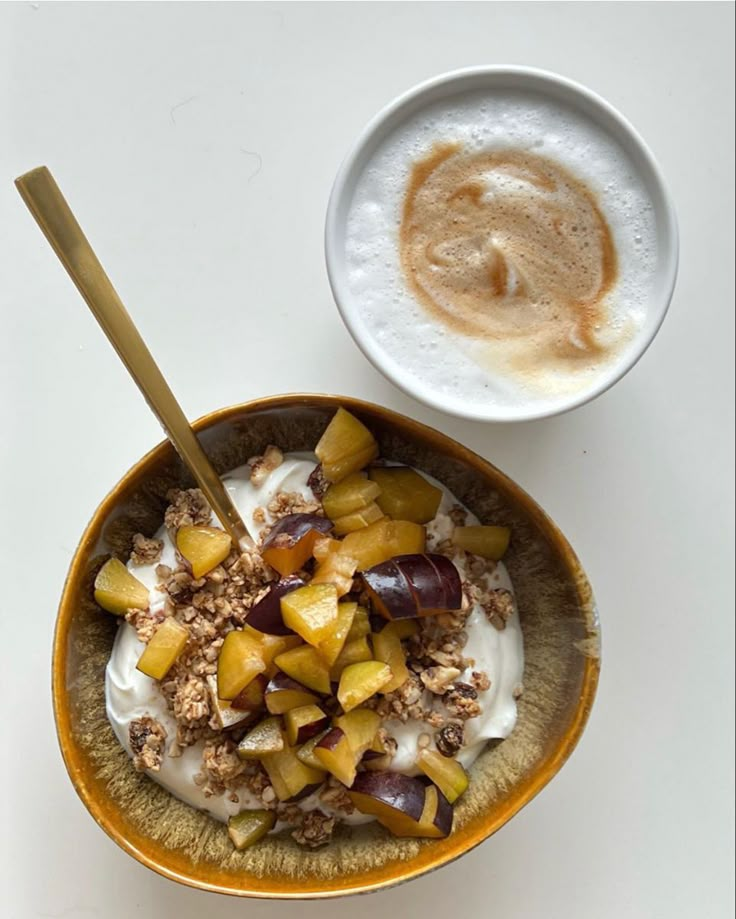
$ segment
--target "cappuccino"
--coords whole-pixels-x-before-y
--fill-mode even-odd
[[[625,150],[602,128],[573,108],[539,93],[509,89],[464,93],[428,105],[394,128],[372,152],[357,181],[347,215],[345,243],[346,279],[364,332],[417,386],[480,415],[492,407],[497,417],[516,416],[520,407],[551,412],[574,393],[594,388],[598,378],[626,356],[644,322],[657,266],[657,234],[653,205]]]

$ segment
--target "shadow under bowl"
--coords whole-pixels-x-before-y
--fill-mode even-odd
[[[135,771],[106,718],[104,676],[118,622],[100,611],[92,599],[93,579],[102,562],[111,553],[127,559],[134,533],[153,534],[161,525],[170,487],[190,487],[192,483],[169,442],[160,443],[125,475],[98,507],[74,555],[58,612],[53,651],[53,704],[61,752],[74,787],[95,820],[116,843],[143,864],[169,878],[199,889],[237,895],[273,898],[316,898],[372,891],[410,879],[456,859],[498,830],[551,780],[573,750],[585,726],[594,699],[599,673],[600,632],[591,589],[579,562],[565,538],[537,504],[509,478],[469,450],[435,430],[383,408],[350,398],[321,395],[288,395],[264,399],[214,412],[194,423],[203,445],[220,474],[241,464],[273,442],[286,451],[311,450],[339,404],[358,416],[374,432],[384,456],[415,466],[440,480],[482,520],[511,526],[514,538],[505,560],[515,586],[525,643],[525,691],[519,702],[517,727],[507,740],[487,747],[471,769],[471,786],[456,807],[454,833],[442,840],[396,839],[376,824],[339,828],[328,847],[306,851],[285,834],[269,837],[252,849],[235,852],[223,824],[177,800],[155,782]]]

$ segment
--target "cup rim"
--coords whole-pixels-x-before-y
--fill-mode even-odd
[[[618,109],[597,93],[580,83],[551,71],[524,65],[477,65],[446,72],[419,83],[397,96],[383,107],[369,120],[345,155],[334,180],[327,207],[324,232],[325,261],[329,284],[341,318],[358,347],[376,369],[403,392],[430,407],[455,416],[477,421],[506,422],[530,421],[563,414],[589,402],[606,392],[637,364],[656,336],[669,309],[676,281],[679,261],[679,234],[675,208],[661,169],[654,155],[640,134]],[[662,227],[657,240],[668,243],[662,253],[658,302],[648,307],[649,328],[637,335],[625,358],[611,367],[594,386],[576,393],[552,407],[517,411],[500,415],[492,409],[476,408],[443,398],[441,393],[424,385],[420,378],[402,374],[399,365],[360,326],[343,270],[341,221],[346,202],[362,169],[359,161],[386,123],[400,112],[422,97],[448,85],[484,77],[494,79],[518,79],[524,82],[534,82],[540,90],[550,86],[600,115],[614,129],[613,136],[640,157],[650,174],[649,190],[657,200]]]
[[[251,886],[237,887],[222,880],[207,880],[179,864],[174,852],[166,860],[156,853],[157,844],[142,841],[127,824],[123,810],[108,807],[85,773],[85,756],[74,739],[67,683],[69,628],[75,613],[75,588],[83,576],[87,559],[97,545],[103,523],[121,494],[140,479],[172,446],[165,439],[144,455],[117,482],[96,508],[75,550],[63,588],[55,626],[52,649],[52,703],[57,738],[66,769],[74,789],[95,821],[118,846],[146,867],[167,878],[197,889],[243,897],[290,900],[331,898],[386,889],[412,879],[454,861],[490,837],[522,809],[551,781],[574,751],[584,731],[596,696],[600,669],[600,654],[586,652],[579,696],[563,734],[515,796],[492,819],[483,817],[461,832],[422,850],[418,857],[391,872],[382,869],[358,876],[348,888],[331,878],[320,888],[305,890],[301,886],[279,888],[278,881],[257,885],[251,877],[245,879]],[[582,617],[596,642],[600,640],[599,616],[583,567],[563,533],[532,497],[502,471],[450,436],[381,405],[346,396],[301,393],[271,396],[214,410],[192,423],[198,434],[215,425],[262,411],[303,406],[333,408],[339,404],[351,411],[377,414],[400,427],[407,437],[418,436],[434,448],[450,453],[486,476],[492,475],[498,486],[515,496],[559,551],[574,580]]]

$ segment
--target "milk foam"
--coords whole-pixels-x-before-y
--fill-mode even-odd
[[[610,228],[619,263],[619,276],[606,301],[608,316],[605,328],[597,330],[604,342],[628,334],[615,359],[622,362],[635,344],[653,288],[657,264],[656,217],[648,194],[625,151],[602,129],[571,108],[539,94],[506,90],[465,93],[428,106],[399,126],[376,148],[356,186],[347,217],[345,251],[347,283],[357,308],[355,320],[365,337],[374,340],[392,364],[398,378],[414,378],[416,389],[432,392],[463,412],[485,412],[492,406],[499,417],[516,415],[520,408],[549,412],[568,399],[569,393],[593,388],[608,368],[594,361],[576,369],[574,377],[553,371],[533,380],[498,372],[484,342],[448,329],[425,311],[409,292],[400,264],[398,238],[403,202],[412,166],[438,143],[460,143],[468,152],[492,149],[525,149],[557,161],[590,187]]]

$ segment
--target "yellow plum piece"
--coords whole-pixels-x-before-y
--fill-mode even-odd
[[[511,534],[510,528],[501,526],[477,526],[455,527],[452,540],[456,547],[468,552],[490,560],[500,560],[505,554],[509,545]]]
[[[351,628],[346,640],[348,642],[356,640],[370,634],[371,630],[370,621],[368,611],[364,607],[358,606],[355,612]]]
[[[197,579],[202,577],[226,559],[232,549],[232,541],[230,536],[221,529],[207,526],[182,526],[177,530],[176,539],[177,549],[181,554],[191,565],[193,577]]]
[[[304,743],[296,752],[297,758],[304,763],[309,766],[316,769],[322,769],[324,768],[319,759],[317,759],[314,752],[316,747],[323,737],[332,729],[329,728],[316,735]]]
[[[430,750],[421,750],[417,760],[417,765],[432,781],[440,790],[451,804],[465,792],[469,784],[469,778],[464,768],[457,760],[444,756],[438,752]]]
[[[335,586],[338,598],[343,596],[351,591],[353,586],[353,580],[357,567],[357,560],[339,552],[328,553],[317,567],[310,583],[312,585],[328,583]]]
[[[407,467],[374,467],[369,470],[369,478],[380,487],[380,495],[376,500],[383,513],[393,518],[424,524],[434,519],[442,499],[442,490],[430,483],[414,469]]]
[[[172,618],[166,618],[158,628],[146,646],[136,666],[138,670],[156,680],[162,680],[185,648],[189,637],[188,629],[183,625]]]
[[[294,746],[303,744],[312,737],[325,729],[329,722],[328,716],[317,705],[311,704],[289,710],[284,717],[287,739],[290,745]]]
[[[286,745],[282,751],[264,756],[261,762],[268,775],[277,797],[281,802],[297,799],[310,793],[314,790],[324,781],[326,774],[324,770],[317,770],[303,763],[296,755],[296,750]]]
[[[393,675],[389,666],[379,661],[368,661],[349,665],[345,668],[341,674],[337,693],[337,697],[345,712],[348,712],[362,703],[380,690],[393,679]]]
[[[390,667],[393,678],[380,689],[382,694],[392,692],[402,686],[409,677],[409,671],[406,662],[406,656],[396,629],[398,623],[390,622],[379,632],[373,635],[373,649],[375,661],[382,661]]]
[[[390,520],[384,517],[369,525],[346,535],[342,543],[342,551],[358,561],[358,570],[363,571],[399,555],[420,553],[424,551],[426,538],[424,526],[408,521]]]
[[[274,811],[256,810],[247,810],[228,818],[228,834],[236,849],[241,851],[255,844],[273,828],[276,822],[276,815]]]
[[[237,753],[240,758],[245,760],[254,759],[260,759],[264,756],[280,752],[284,749],[285,745],[280,719],[276,717],[271,717],[263,720],[250,731],[240,742],[237,749]]]
[[[218,695],[220,699],[232,700],[259,674],[266,670],[266,664],[263,655],[263,645],[250,631],[232,631],[226,635],[219,653],[217,673]]]
[[[382,518],[384,514],[380,507],[374,501],[362,509],[338,518],[333,521],[335,533],[339,535],[346,535],[351,532],[362,529]]]
[[[336,587],[332,584],[310,584],[286,595],[280,599],[283,622],[312,646],[317,646],[329,637],[337,622],[338,614],[338,599]]]
[[[316,649],[308,645],[304,645],[279,655],[275,660],[276,666],[294,680],[306,687],[319,693],[330,694],[330,674],[329,670]]]
[[[350,665],[374,660],[371,648],[366,635],[346,643],[335,663],[330,670],[330,681],[338,682],[344,670]]]
[[[351,629],[357,606],[356,602],[344,602],[338,604],[338,617],[331,635],[319,645],[318,651],[328,668],[333,666],[341,653]]]
[[[356,757],[351,747],[347,736],[341,728],[335,727],[322,737],[314,749],[314,754],[324,768],[345,785],[349,787],[354,781],[356,774]]]
[[[381,718],[375,711],[358,707],[336,718],[335,726],[340,728],[346,734],[357,763],[363,755],[374,743],[376,736],[381,724]]]
[[[375,482],[370,480],[362,473],[355,473],[328,488],[322,500],[323,509],[328,517],[333,521],[341,517],[359,511],[375,501],[381,490],[379,485]]]
[[[284,577],[288,577],[301,568],[311,556],[316,542],[332,529],[332,523],[325,518],[315,514],[299,513],[285,516],[274,525],[262,544],[261,551],[264,560]]]
[[[339,408],[327,427],[315,448],[315,452],[322,465],[323,476],[330,482],[335,483],[341,481],[351,474],[360,471],[378,455],[378,446],[370,431],[356,418],[344,409]]]
[[[95,578],[94,587],[94,597],[97,604],[107,611],[116,615],[125,615],[129,609],[148,609],[149,603],[149,589],[132,575],[121,561],[115,558],[110,558],[102,567]]]
[[[293,708],[319,702],[319,698],[316,694],[283,672],[278,672],[271,678],[266,687],[264,699],[267,710],[274,715],[282,714]]]

